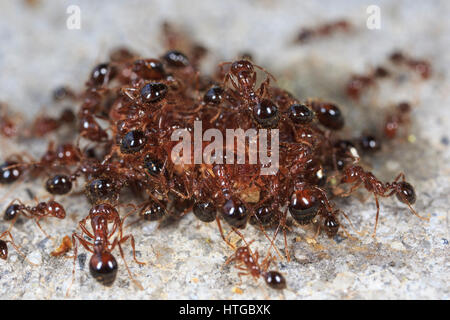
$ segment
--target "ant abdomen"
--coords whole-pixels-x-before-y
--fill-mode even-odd
[[[311,102],[311,106],[314,110],[320,123],[325,127],[332,130],[339,130],[343,128],[345,123],[344,118],[338,106],[334,104],[325,102]]]
[[[145,85],[141,89],[140,93],[142,100],[145,103],[155,103],[160,101],[165,98],[167,94],[169,89],[168,88],[164,83],[149,83]]]
[[[46,189],[50,194],[57,195],[62,195],[66,194],[70,192],[72,188],[72,182],[70,178],[68,176],[64,175],[55,175],[47,180],[46,185]]]
[[[193,208],[193,212],[196,217],[200,220],[204,222],[211,222],[215,220],[216,218],[216,209],[214,205],[210,202],[198,202],[194,204]]]
[[[280,273],[276,271],[267,271],[269,272],[265,272],[263,276],[265,281],[268,286],[274,289],[278,290],[282,290],[286,288],[286,281],[283,275]]]
[[[291,215],[299,224],[304,225],[311,223],[314,218],[317,214],[319,209],[319,201],[316,196],[314,191],[309,189],[302,189],[294,192],[291,196],[289,207],[289,211]]]
[[[186,67],[190,65],[190,63],[188,59],[184,54],[180,52],[175,50],[172,50],[168,52],[163,56],[163,60],[167,63],[168,66],[176,68],[182,68]]]
[[[399,188],[396,194],[397,199],[401,202],[407,204],[414,204],[416,201],[416,194],[413,186],[407,182],[399,182],[398,184]]]
[[[1,259],[6,260],[8,256],[8,247],[6,241],[0,239],[0,257]]]
[[[271,224],[276,218],[276,213],[268,206],[261,206],[255,210],[254,214],[250,216],[249,223],[253,225],[257,225],[261,224],[263,226],[267,226]]]
[[[153,201],[151,201],[140,211],[140,215],[144,220],[151,221],[156,221],[161,219],[165,216],[166,212],[166,210],[162,205],[157,202]]]
[[[0,166],[0,184],[10,184],[16,181],[21,177],[22,171],[19,166],[15,166],[19,163],[11,161],[7,161],[1,165]]]
[[[107,77],[108,75],[111,71],[111,69],[107,63],[101,63],[94,68],[91,75],[90,84],[94,86],[101,86],[107,81]]]
[[[22,208],[19,204],[10,204],[6,209],[4,213],[4,220],[7,221],[13,220],[20,212]]]
[[[92,203],[96,203],[107,200],[115,200],[119,192],[117,184],[114,180],[107,178],[98,178],[100,179],[95,179],[89,182],[86,186],[85,191],[87,196]]]
[[[221,87],[217,86],[213,86],[206,92],[203,98],[203,100],[206,104],[219,105],[223,99],[224,91]]]
[[[105,251],[103,252],[98,252],[93,254],[90,260],[89,265],[90,272],[93,277],[99,282],[106,286],[111,286],[115,281],[118,269],[118,265],[116,260],[110,252]]]
[[[261,127],[266,128],[276,127],[278,123],[279,119],[279,115],[278,108],[274,102],[268,99],[265,99],[258,103],[253,107],[253,116],[256,121]]]
[[[120,151],[125,154],[131,154],[139,152],[145,145],[146,143],[146,139],[145,135],[142,131],[138,130],[134,130],[129,132],[122,138],[120,146]]]
[[[159,80],[163,79],[165,75],[165,71],[163,65],[159,60],[155,59],[142,59],[134,62],[132,70],[140,76],[145,79],[150,80]]]
[[[313,120],[314,116],[314,113],[306,106],[302,104],[294,104],[290,106],[289,111],[289,118],[296,124],[302,124],[304,125],[309,123]]]
[[[248,214],[247,210],[245,206],[241,201],[233,199],[229,199],[224,205],[222,209],[222,215],[226,222],[233,227],[240,229],[245,228],[248,218]]]

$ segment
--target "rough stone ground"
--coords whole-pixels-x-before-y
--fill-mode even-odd
[[[313,235],[313,230],[296,227],[288,238],[292,261],[278,261],[276,266],[286,277],[289,289],[282,293],[268,289],[263,282],[245,278],[240,285],[235,268],[222,265],[231,252],[220,239],[216,226],[201,224],[190,215],[180,221],[171,223],[139,223],[128,229],[135,235],[140,258],[149,264],[139,268],[126,252],[131,270],[146,290],[140,291],[130,280],[121,261],[118,277],[113,287],[105,288],[94,281],[88,273],[85,251],[81,250],[70,298],[97,299],[361,299],[449,299],[449,227],[448,223],[450,183],[449,109],[450,71],[450,3],[446,1],[370,1],[381,6],[382,30],[370,31],[365,26],[367,2],[363,1],[265,1],[125,1],[42,1],[35,7],[26,7],[23,1],[0,1],[0,99],[23,112],[28,120],[43,108],[52,112],[50,91],[62,83],[80,90],[91,67],[106,57],[109,50],[118,45],[127,45],[147,56],[157,56],[163,52],[158,40],[159,23],[164,19],[177,23],[212,50],[210,61],[230,60],[244,50],[252,51],[257,63],[271,70],[279,80],[279,84],[301,97],[320,96],[340,103],[347,119],[347,135],[356,136],[360,130],[381,124],[383,108],[404,98],[415,102],[411,132],[417,138],[414,143],[403,141],[385,145],[382,152],[366,161],[383,180],[391,179],[402,170],[419,193],[415,209],[422,215],[430,217],[430,222],[424,222],[411,215],[405,206],[392,199],[382,200],[382,212],[376,240],[371,237],[375,213],[375,202],[363,192],[360,202],[357,196],[338,201],[338,205],[347,212],[358,230],[366,231],[366,235],[354,240],[341,236],[331,240],[321,235],[316,243],[306,240]],[[49,254],[58,244],[45,238],[31,221],[16,224],[13,233],[30,260],[41,264],[33,268],[11,249],[8,261],[0,261],[0,296],[5,299],[63,299],[71,278],[72,260],[52,258]],[[353,104],[344,97],[342,87],[350,72],[359,72],[385,60],[387,53],[398,47],[416,56],[429,58],[436,72],[430,81],[422,82],[408,73],[384,82],[377,90],[371,90],[360,104]],[[304,46],[293,46],[291,41],[299,27],[346,16],[359,28],[353,35],[340,35]],[[49,220],[43,223],[45,229],[59,240],[75,230],[76,222],[87,213],[88,207],[80,195],[61,199],[70,214],[65,221]],[[45,151],[45,143],[37,140],[23,141],[20,145],[1,139],[0,158],[19,150],[26,150],[36,156]],[[82,29],[75,32],[65,29],[66,9],[69,4],[79,4],[82,14]],[[257,240],[252,248],[267,248],[267,242],[253,227],[245,229],[246,237]],[[21,185],[0,204],[2,210],[13,197],[32,202]],[[26,186],[41,198],[46,196],[41,182]],[[1,187],[0,198],[11,189]],[[7,229],[7,223],[1,222],[1,230]]]

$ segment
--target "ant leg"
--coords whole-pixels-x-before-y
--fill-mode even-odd
[[[125,243],[129,238],[130,240],[133,253],[133,257],[136,263],[141,264],[139,265],[144,265],[147,263],[139,261],[138,261],[136,257],[135,241],[134,236],[130,234],[126,236],[119,241],[119,243]]]
[[[88,236],[93,239],[96,237],[90,233],[87,229],[85,223],[86,225],[86,219],[84,219],[79,222],[79,227],[81,228],[82,232],[86,234]]]
[[[237,285],[238,286],[242,285],[242,276],[247,276],[250,274],[247,272],[238,272],[239,282]],[[245,270],[247,269],[243,269],[241,270]]]
[[[265,69],[262,67],[258,65],[254,64],[254,66],[264,72],[267,76],[269,79],[269,77],[272,78],[273,81],[277,82],[276,78],[269,72]]]
[[[347,237],[352,240],[356,240],[358,239],[354,237],[350,235],[350,234],[345,227],[341,225],[342,230]]]
[[[260,225],[259,224],[260,229],[263,233],[266,238],[270,241],[271,245],[269,249],[270,252],[271,247],[273,247],[277,254],[281,259],[283,259],[281,254],[278,249],[274,244],[274,240],[276,239],[271,239],[265,230],[262,224],[257,216],[254,216]]]
[[[233,255],[230,256],[225,262],[221,269],[223,269],[224,266],[227,265],[233,261],[237,260],[236,259],[236,256],[234,252]]]
[[[267,93],[268,95],[268,88],[270,85],[270,79],[268,76],[260,85],[259,89],[258,90],[258,95],[262,97],[266,96]]]
[[[374,194],[377,210],[376,216],[376,220],[374,230],[372,237],[376,238],[375,237],[376,235],[376,231],[379,217],[380,208],[378,198],[375,192]]]
[[[342,197],[347,197],[351,195],[357,188],[359,188],[362,182],[363,181],[358,181],[358,182],[354,184],[348,192],[345,192],[338,195]]]
[[[402,199],[403,197],[404,203],[406,203],[412,213],[420,219],[426,221],[430,221],[430,218],[428,217],[423,217],[418,214],[407,200],[404,196],[405,195],[401,195]]]
[[[283,233],[285,250],[286,258],[289,263],[290,260],[290,254],[288,249],[287,236],[286,228],[287,228],[286,224],[287,212],[287,208],[286,208],[284,213],[279,224],[283,226]],[[275,240],[275,235],[274,238]]]
[[[338,212],[343,214],[343,215],[349,223],[353,231],[359,235],[360,236],[364,236],[364,234],[366,233],[357,231],[353,224],[345,212],[341,210],[338,210]],[[341,225],[344,230],[345,228]]]
[[[40,219],[43,219],[40,217],[38,218],[37,218],[34,220],[37,225],[47,238],[51,239],[55,239],[49,235],[48,234],[42,227],[39,222]]]
[[[221,225],[220,220],[218,216],[216,216],[216,220],[219,230],[220,234],[222,238],[229,247],[230,247],[234,250],[235,250],[235,246],[230,243],[229,240],[226,239]]]
[[[398,174],[398,175],[394,180],[394,182],[396,182],[400,179],[403,181],[401,182],[405,182],[405,174],[402,172]]]
[[[140,282],[135,279],[132,274],[126,261],[122,247],[120,241],[116,240],[118,239],[116,237],[112,246],[113,248],[117,242],[117,246],[118,245],[121,257],[124,262],[125,266],[130,277],[135,284],[140,290],[144,290],[144,289]]]
[[[73,233],[72,236],[72,246],[74,249],[73,262],[72,279],[70,284],[66,292],[66,297],[70,296],[69,295],[70,290],[75,280],[76,261],[76,260],[78,256],[78,246],[76,241],[77,237],[79,240],[83,240],[75,233]]]

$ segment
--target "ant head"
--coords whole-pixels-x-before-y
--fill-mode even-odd
[[[8,249],[7,244],[4,240],[0,240],[0,258],[4,260],[6,260],[8,255]]]
[[[118,267],[117,262],[113,255],[110,252],[102,251],[93,254],[90,260],[89,265],[91,275],[98,281],[104,285],[108,286],[112,285],[115,280],[117,273]]]
[[[398,182],[398,187],[397,191],[396,196],[399,201],[404,203],[407,204],[414,204],[416,200],[416,194],[413,186],[407,182],[400,182],[399,184]]]
[[[47,209],[50,215],[56,218],[60,219],[64,219],[66,215],[66,213],[64,208],[62,205],[55,201],[50,201],[47,206]]]
[[[253,64],[250,61],[246,60],[240,60],[233,62],[231,65],[231,72],[234,74],[236,74],[244,71],[249,72],[253,72],[254,70]]]

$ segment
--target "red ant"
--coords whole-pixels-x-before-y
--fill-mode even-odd
[[[346,92],[349,97],[355,100],[359,99],[363,91],[367,89],[376,85],[376,81],[379,79],[388,77],[391,74],[388,70],[381,66],[379,66],[372,71],[366,75],[352,75],[350,79],[346,85]]]
[[[398,51],[394,51],[390,56],[390,60],[395,64],[400,65],[405,65],[411,69],[417,72],[423,79],[427,79],[431,77],[432,73],[432,69],[431,65],[428,61],[424,60],[416,59],[405,56],[402,52]]]
[[[412,213],[423,220],[430,220],[418,215],[411,205],[415,203],[416,199],[416,194],[412,185],[405,181],[405,175],[401,172],[392,183],[384,183],[380,181],[370,172],[365,171],[362,167],[353,164],[345,169],[340,183],[354,183],[350,190],[350,191],[341,196],[347,196],[363,184],[366,190],[373,193],[377,207],[376,220],[373,236],[375,236],[377,227],[380,209],[378,197],[390,197],[395,194],[398,200],[407,205]]]
[[[352,26],[348,21],[342,19],[336,21],[323,24],[317,27],[313,28],[306,27],[301,30],[297,37],[296,42],[303,44],[310,41],[314,38],[325,37],[330,35],[338,31],[349,32]]]
[[[36,118],[32,125],[31,131],[31,135],[34,136],[41,137],[60,128],[64,124],[69,124],[75,122],[75,116],[72,110],[68,109],[64,109],[58,119],[47,116],[40,116]]]
[[[50,237],[44,230],[41,226],[39,222],[42,219],[46,217],[54,217],[60,219],[64,219],[66,215],[65,209],[61,204],[57,202],[52,200],[48,202],[40,202],[35,206],[27,206],[23,204],[20,200],[13,200],[8,206],[5,211],[4,216],[5,221],[11,221],[11,224],[8,230],[12,228],[20,214],[24,216],[29,219],[33,219],[42,232],[44,233],[46,237]]]
[[[19,168],[22,170],[26,169],[27,167],[31,167],[34,172],[41,173],[35,169],[42,167],[49,169],[53,166],[67,166],[74,165],[78,164],[82,156],[81,152],[79,148],[72,144],[60,144],[55,148],[53,142],[50,142],[47,149],[46,153],[41,157],[39,161],[32,161],[27,163],[23,161],[23,156],[32,159],[32,157],[25,153],[21,155],[17,155],[15,156],[23,162],[19,164],[16,160],[15,162],[7,167],[4,167],[3,170],[10,170],[14,168]]]
[[[241,276],[250,275],[255,279],[259,277],[263,277],[267,285],[273,289],[282,290],[286,288],[286,281],[283,275],[276,271],[267,271],[270,264],[270,254],[265,258],[261,265],[258,263],[259,257],[258,251],[252,252],[250,248],[250,244],[254,241],[248,243],[242,238],[246,244],[245,246],[239,247],[235,249],[235,253],[225,261],[225,266],[233,261],[236,261],[236,268],[242,271],[237,273],[240,279]]]
[[[72,242],[74,249],[72,279],[72,284],[75,278],[75,265],[78,254],[78,241],[87,250],[92,253],[89,265],[91,275],[98,281],[104,285],[108,286],[112,285],[115,280],[117,274],[118,266],[116,259],[111,253],[118,245],[120,254],[124,262],[129,275],[135,284],[141,289],[143,289],[142,285],[133,277],[125,259],[122,244],[130,239],[135,262],[141,265],[146,263],[138,261],[136,257],[135,242],[133,235],[130,234],[123,237],[123,222],[131,213],[127,214],[124,219],[121,219],[119,213],[111,204],[105,203],[94,204],[87,216],[78,223],[81,230],[81,234],[75,233],[72,234]],[[87,220],[91,221],[92,232],[89,231],[86,226]],[[84,239],[83,234],[92,239],[91,242]],[[119,233],[111,243],[111,239],[116,233]],[[112,222],[112,229],[107,225]],[[71,286],[70,286],[67,292],[68,295]]]

